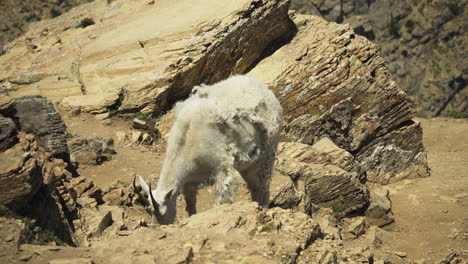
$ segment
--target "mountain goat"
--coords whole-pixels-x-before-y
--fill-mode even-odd
[[[237,75],[210,86],[204,85],[194,87],[192,94],[187,100],[176,104],[175,111],[175,121],[169,135],[166,155],[157,188],[153,191],[140,175],[139,180],[142,189],[147,195],[148,199],[144,198],[138,191],[134,179],[133,184],[137,193],[146,203],[152,215],[153,223],[172,224],[176,215],[176,199],[181,191],[184,194],[187,212],[191,215],[196,213],[196,204],[197,186],[202,183],[211,182],[215,185],[217,203],[230,203],[234,201],[238,184],[244,180],[251,194],[252,200],[264,206],[269,202],[269,187],[276,150],[282,125],[282,108],[279,102],[267,86],[254,77]]]

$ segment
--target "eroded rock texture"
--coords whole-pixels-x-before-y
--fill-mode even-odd
[[[468,90],[467,86],[468,68],[466,63],[467,57],[467,38],[466,29],[468,24],[467,15],[467,2],[451,0],[423,1],[397,0],[392,1],[380,0],[356,0],[352,1],[334,0],[292,0],[291,8],[302,14],[310,14],[320,16],[329,21],[350,24],[356,33],[362,35],[377,44],[380,52],[387,62],[387,66],[393,77],[419,108],[419,114],[430,116],[444,115],[454,111],[467,113],[468,109]]]
[[[100,0],[78,7],[63,15],[52,20],[38,22],[22,37],[8,44],[7,53],[0,57],[0,92],[15,97],[25,95],[38,94],[57,99],[66,98],[61,102],[64,107],[81,107],[84,111],[96,113],[107,111],[109,107],[120,106],[121,111],[141,111],[158,113],[174,101],[188,95],[193,85],[204,82],[209,84],[226,78],[231,74],[245,72],[271,43],[289,32],[291,23],[287,14],[289,2],[285,0],[263,1],[244,0],[240,1],[186,0],[173,2],[169,0],[157,1],[110,1]]]
[[[365,209],[369,202],[369,193],[365,185],[360,180],[365,181],[365,176],[358,162],[354,160],[352,155],[348,152],[334,145],[330,140],[325,138],[321,140],[312,146],[300,143],[280,143],[278,150],[277,162],[275,168],[285,175],[289,176],[292,184],[284,186],[282,190],[272,199],[271,206],[278,206],[284,208],[296,208],[298,207],[311,216],[317,206],[331,208],[336,216],[342,217],[350,213]]]
[[[312,144],[324,137],[328,137],[340,147],[348,151],[363,163],[365,169],[373,171],[377,166],[380,171],[373,173],[378,175],[368,179],[380,183],[387,183],[396,175],[403,177],[423,177],[429,175],[422,143],[421,127],[411,121],[412,113],[405,95],[391,79],[383,58],[379,56],[376,47],[366,39],[354,33],[349,26],[328,23],[317,17],[309,16],[297,16],[294,21],[298,26],[298,32],[291,42],[277,50],[274,54],[261,61],[249,74],[257,76],[270,85],[283,105],[287,132],[290,140],[308,144]],[[391,162],[379,157],[381,150],[378,146],[392,141],[392,151],[387,152],[391,158]],[[404,132],[412,143],[408,144],[397,136]],[[405,176],[399,173],[405,171]],[[413,158],[418,161],[412,163]]]

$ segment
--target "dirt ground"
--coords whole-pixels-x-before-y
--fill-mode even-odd
[[[385,186],[390,192],[396,222],[385,229],[390,232],[388,238],[383,244],[383,250],[390,252],[403,252],[407,254],[407,260],[425,260],[427,264],[442,260],[450,252],[455,251],[468,253],[468,119],[454,119],[436,118],[434,119],[420,119],[424,133],[424,143],[428,156],[428,160],[431,171],[431,177],[427,178],[406,180]],[[132,172],[156,182],[164,157],[164,146],[159,146],[154,152],[143,146],[126,146],[116,143],[117,154],[109,160],[98,166],[84,166],[79,168],[79,173],[87,177],[100,187],[105,188],[118,181],[132,182]],[[107,137],[115,137],[115,132],[120,131],[131,134],[132,129],[129,121],[123,120],[112,120],[110,125],[103,125],[92,116],[83,116],[77,117],[65,117],[69,132],[82,137],[94,136]],[[209,187],[199,192],[197,208],[200,212],[213,207],[213,189]],[[278,173],[273,176],[272,191],[273,196],[286,179]],[[179,204],[179,214],[178,219],[186,217],[182,200]],[[247,199],[248,195],[246,189],[240,189],[239,199]]]

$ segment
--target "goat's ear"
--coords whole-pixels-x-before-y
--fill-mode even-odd
[[[150,189],[148,185],[145,181],[141,176],[138,176],[139,178],[140,185],[146,194],[149,194]]]
[[[164,200],[167,201],[172,197],[172,196],[174,189],[172,189],[165,195]]]

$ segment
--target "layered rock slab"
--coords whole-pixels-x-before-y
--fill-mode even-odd
[[[359,160],[368,160],[381,151],[378,142],[393,142],[394,151],[391,160],[381,159],[377,162],[363,162],[364,168],[373,170],[378,165],[369,165],[379,163],[378,175],[368,179],[380,183],[387,183],[392,181],[395,174],[405,171],[397,178],[429,176],[424,148],[422,144],[421,127],[412,121],[412,112],[404,94],[390,77],[383,58],[379,56],[375,46],[363,37],[356,35],[349,26],[326,22],[318,17],[308,16],[298,16],[293,19],[298,27],[298,32],[291,42],[281,48],[254,67],[249,73],[261,79],[271,87],[282,104],[286,123],[286,131],[290,140],[312,145],[323,137],[328,137],[337,145],[353,154]],[[408,145],[401,140],[397,140],[396,130],[407,134],[412,143]],[[399,157],[398,152],[409,153]],[[416,157],[417,162],[412,161]]]
[[[280,143],[278,147],[277,162],[275,165],[276,170],[289,177],[291,181],[289,185],[285,185],[273,199],[270,205],[285,208],[299,208],[311,216],[317,207],[326,207],[331,208],[337,217],[342,217],[352,212],[365,209],[369,202],[369,192],[366,186],[360,182],[360,178],[365,181],[365,176],[362,171],[358,162],[354,160],[351,154],[333,144],[329,139],[324,138],[312,146],[296,142]]]
[[[192,87],[203,82],[209,84],[228,77],[229,75],[246,71],[272,42],[288,33],[291,24],[287,13],[289,0],[261,1],[248,0],[236,1],[191,0],[175,1],[135,1],[123,0],[119,1],[98,1],[78,7],[55,19],[37,23],[22,37],[8,44],[7,53],[0,57],[0,63],[5,66],[0,70],[0,92],[15,97],[23,95],[39,94],[53,98],[64,99],[61,104],[66,107],[82,107],[85,111],[97,113],[106,111],[119,100],[125,99],[119,103],[122,111],[158,112],[164,109],[169,103],[188,95]]]

